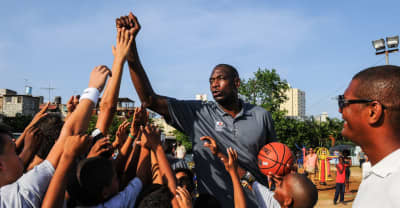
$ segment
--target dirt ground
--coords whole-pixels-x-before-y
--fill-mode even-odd
[[[313,179],[314,184],[316,184],[318,189],[318,201],[316,206],[314,207],[329,208],[336,208],[351,207],[357,193],[358,188],[362,178],[361,168],[357,167],[351,167],[350,184],[349,192],[345,194],[344,198],[345,204],[341,204],[339,203],[336,205],[333,204],[333,200],[335,191],[336,170],[332,167],[330,180],[328,180],[327,185],[320,185],[318,179]],[[299,170],[300,173],[303,170]]]

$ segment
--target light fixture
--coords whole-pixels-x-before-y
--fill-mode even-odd
[[[393,37],[386,37],[386,41],[388,48],[397,48],[399,44],[399,36],[395,36]]]
[[[373,47],[377,50],[376,51],[382,50],[386,48],[385,46],[385,42],[384,39],[378,39],[380,40],[376,40],[372,41],[372,43]]]

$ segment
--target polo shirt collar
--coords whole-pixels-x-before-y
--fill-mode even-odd
[[[378,176],[383,178],[389,175],[397,169],[400,167],[397,165],[395,165],[399,162],[400,156],[400,149],[398,149],[388,155],[380,161],[373,166],[371,167],[370,172]],[[368,173],[366,177],[370,175]]]
[[[240,102],[242,107],[240,111],[236,116],[235,119],[240,117],[244,115],[251,115],[251,112],[249,112],[249,107],[247,103],[246,103],[241,99],[239,99],[239,103]],[[228,113],[224,111],[220,105],[216,102],[216,106],[218,110],[218,112],[220,115],[221,116],[229,115]]]

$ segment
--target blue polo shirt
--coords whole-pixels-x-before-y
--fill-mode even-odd
[[[270,142],[275,141],[276,137],[272,119],[270,113],[261,107],[242,102],[242,108],[235,118],[223,111],[221,107],[215,102],[191,101],[181,101],[168,98],[168,109],[170,117],[167,122],[190,137],[192,141],[195,166],[195,171],[197,176],[199,193],[209,193],[215,196],[224,207],[234,207],[233,200],[233,188],[231,179],[220,159],[213,155],[209,149],[203,146],[203,141],[200,141],[200,137],[207,136],[214,138],[218,146],[219,150],[227,155],[226,148],[231,147],[238,152],[238,161],[240,166],[253,174],[259,182],[266,183],[267,179],[259,170],[257,164],[257,155],[262,146]],[[254,195],[246,194],[248,207],[257,207]]]

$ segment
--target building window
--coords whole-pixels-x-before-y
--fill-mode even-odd
[[[12,97],[6,97],[6,103],[11,103]]]
[[[22,101],[22,97],[20,96],[18,96],[17,101],[17,103],[21,103]]]

